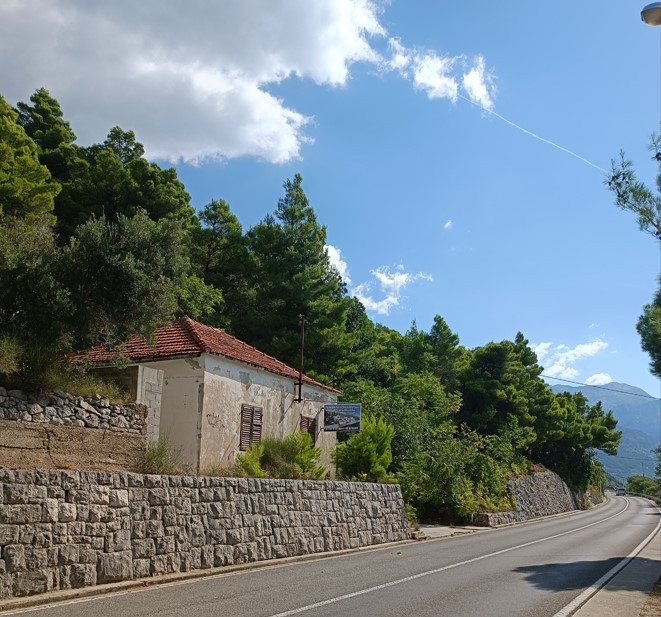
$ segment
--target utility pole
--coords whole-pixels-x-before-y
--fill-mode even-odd
[[[299,371],[298,390],[298,397],[294,402],[302,402],[302,382],[303,370],[304,348],[305,321],[305,317],[303,314],[299,314],[299,324],[300,346]]]

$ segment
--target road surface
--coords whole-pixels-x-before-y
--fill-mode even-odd
[[[620,563],[649,537],[661,521],[658,509],[643,499],[631,497],[614,497],[601,507],[583,513],[441,540],[394,546],[376,550],[162,585],[15,612],[36,617],[188,617],[288,617],[293,614],[308,617],[352,616],[369,617],[483,617],[552,617],[558,615],[589,587]]]

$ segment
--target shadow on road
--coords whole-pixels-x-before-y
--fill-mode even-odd
[[[525,580],[541,590],[550,591],[561,591],[581,589],[592,584],[621,561],[623,557],[616,557],[605,560],[589,561],[580,561],[568,563],[558,563],[523,566],[514,569],[514,572],[525,574]],[[626,567],[626,569],[637,567],[654,568],[661,576],[661,567],[658,561],[645,558],[634,558]],[[614,589],[633,591],[645,591],[647,587],[638,585],[639,580],[624,580],[620,585],[616,585]]]

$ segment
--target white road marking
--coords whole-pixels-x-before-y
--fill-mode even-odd
[[[609,582],[612,578],[631,562],[636,556],[651,540],[661,527],[661,519],[655,528],[628,556],[623,559],[583,592],[561,610],[556,613],[553,617],[568,617],[588,600],[593,595]],[[657,509],[661,514],[661,509]]]
[[[287,617],[363,595],[398,585],[435,574],[479,561],[543,542],[553,539],[571,534],[610,520],[624,513],[629,507],[629,501],[627,500],[626,505],[622,510],[617,513],[599,521],[568,531],[525,543],[460,562],[413,575],[396,580],[318,602],[272,615],[269,617]]]

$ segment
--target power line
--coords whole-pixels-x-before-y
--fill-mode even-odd
[[[646,398],[654,400],[661,400],[661,399],[657,398],[647,394],[642,394],[636,393],[614,388],[609,388],[605,386],[593,385],[561,378],[541,374],[540,376],[544,378],[557,380],[573,384],[615,392]]]

